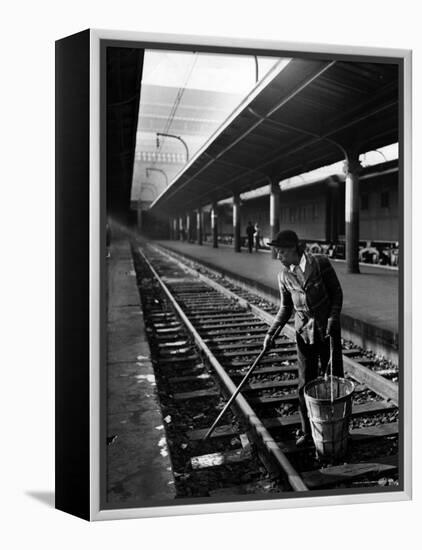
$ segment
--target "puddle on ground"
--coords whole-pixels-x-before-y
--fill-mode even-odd
[[[151,385],[156,386],[155,375],[151,374],[147,374],[143,375],[144,374],[140,375],[135,375],[134,378],[135,378],[139,381],[137,382],[140,383],[145,380],[151,384]]]
[[[158,445],[161,449],[160,448],[160,453],[162,457],[166,457],[168,456],[168,452],[166,439],[165,436],[162,436],[159,441],[158,444]]]

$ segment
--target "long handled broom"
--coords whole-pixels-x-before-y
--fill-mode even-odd
[[[204,442],[210,437],[229,408],[252,374],[253,372],[267,352],[269,348],[263,348],[252,364],[239,385],[213,423],[201,440],[199,442],[195,452],[197,452]],[[191,467],[191,461],[190,458],[185,467],[185,474]]]
[[[209,438],[216,428],[220,421],[223,417],[246,383],[266,353],[269,348],[264,348],[259,354],[251,366],[239,385],[226,404],[214,422],[200,441],[200,444],[204,442]]]

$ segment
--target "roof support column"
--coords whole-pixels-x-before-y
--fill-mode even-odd
[[[359,266],[359,176],[361,167],[357,153],[352,154],[348,152],[348,157],[344,164],[344,171],[346,175],[345,188],[345,223],[346,245],[346,268],[348,273],[360,273]]]
[[[218,218],[218,214],[217,203],[213,203],[212,205],[211,214],[211,228],[212,236],[213,248],[218,248],[218,223],[217,225]]]
[[[203,241],[203,219],[202,210],[200,207],[197,211],[197,243],[198,245],[202,245]]]
[[[270,232],[271,240],[275,240],[276,237],[280,229],[280,188],[278,182],[271,182],[270,199],[270,213],[269,217],[270,221]],[[276,260],[277,253],[276,249],[272,246],[272,258]]]
[[[240,196],[238,192],[233,195],[233,228],[234,244],[234,248],[235,252],[241,252],[240,233]]]
[[[187,213],[186,216],[186,238],[188,242],[191,242],[192,240],[192,234],[191,221],[191,217],[190,213]]]
[[[170,240],[175,240],[175,232],[174,219],[175,218],[171,217],[169,219],[170,238]]]
[[[185,240],[185,234],[183,222],[183,216],[179,216],[179,239],[183,241]]]
[[[173,221],[174,231],[174,240],[179,240],[180,236],[179,226],[178,219],[176,216]]]

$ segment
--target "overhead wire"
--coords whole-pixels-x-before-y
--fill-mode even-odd
[[[198,59],[198,52],[195,52],[193,61],[191,66],[187,73],[183,86],[179,88],[178,92],[167,120],[165,128],[163,132],[164,134],[169,133],[172,124],[178,108],[184,94],[186,90],[187,85],[190,79]],[[157,163],[159,155],[164,145],[165,137],[162,137],[153,163],[153,167]]]

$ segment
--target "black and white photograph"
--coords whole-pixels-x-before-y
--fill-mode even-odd
[[[278,505],[294,499],[393,496],[404,491],[406,481],[403,382],[405,376],[403,319],[404,173],[403,61],[392,54],[367,55],[243,47],[116,41],[101,40],[100,105],[100,156],[102,307],[105,348],[100,365],[100,509],[172,507],[203,505],[263,502]]]
[[[3,5],[2,168],[2,432],[2,548],[59,549],[255,550],[268,548],[365,550],[415,548],[422,509],[420,332],[422,189],[420,181],[422,40],[416,2],[305,0],[300,2],[215,0],[209,3],[181,0],[58,3],[25,1]]]

